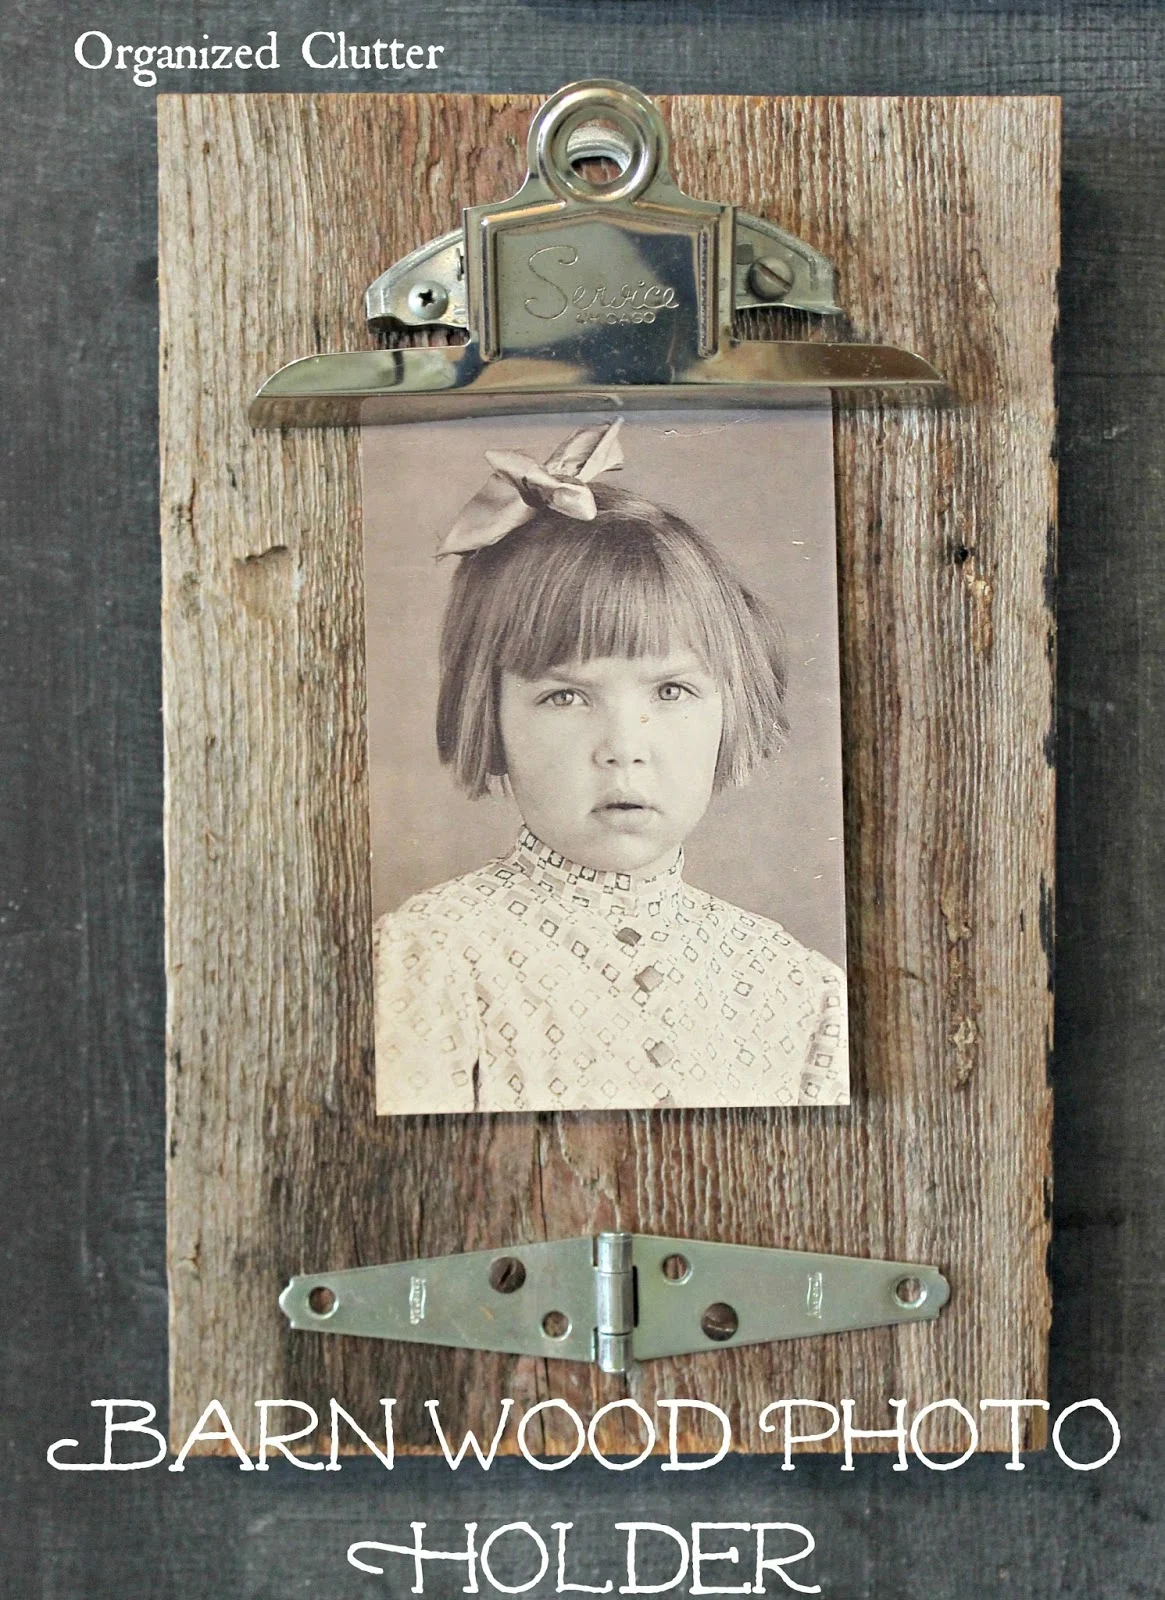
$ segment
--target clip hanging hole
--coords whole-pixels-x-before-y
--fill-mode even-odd
[[[521,1289],[526,1279],[526,1270],[521,1260],[513,1256],[502,1256],[491,1262],[489,1269],[489,1280],[492,1288],[497,1292],[503,1294],[511,1294]]]
[[[909,1276],[898,1280],[894,1287],[894,1297],[898,1305],[904,1309],[917,1310],[924,1302],[927,1296],[926,1286],[917,1277]]]
[[[618,84],[596,83],[571,89],[551,98],[536,115],[532,123],[529,147],[532,168],[560,198],[588,202],[631,202],[650,184],[662,162],[666,166],[666,136],[657,109],[641,95]],[[599,159],[619,169],[614,176],[599,178],[586,164]]]
[[[708,1306],[701,1319],[701,1328],[706,1337],[717,1342],[722,1342],[732,1338],[738,1330],[739,1319],[734,1307],[726,1303],[718,1302]]]
[[[310,1290],[307,1297],[308,1305],[312,1313],[317,1316],[324,1317],[331,1315],[337,1308],[338,1300],[333,1290],[325,1285],[317,1285]]]
[[[573,172],[599,190],[622,175],[630,165],[634,151],[632,143],[618,125],[609,119],[596,117],[575,127],[566,139],[565,154]]]

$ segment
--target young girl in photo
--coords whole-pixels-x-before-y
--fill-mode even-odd
[[[776,622],[702,534],[670,512],[598,478],[623,464],[617,422],[581,429],[542,464],[513,451],[486,453],[493,475],[460,515],[438,553],[458,559],[444,619],[437,731],[439,756],[471,797],[505,785],[525,822],[511,854],[409,900],[375,925],[377,1108],[382,1113],[844,1103],[849,1099],[844,972],[777,925],[689,885],[683,878],[683,843],[720,787],[740,784],[775,750],[784,728],[784,657]]]

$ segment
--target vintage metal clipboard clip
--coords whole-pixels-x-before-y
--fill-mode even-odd
[[[597,1363],[605,1373],[626,1373],[633,1361],[868,1327],[935,1319],[949,1297],[949,1283],[934,1267],[626,1233],[599,1235],[297,1277],[286,1286],[279,1303],[293,1328]]]
[[[681,193],[670,173],[667,132],[653,103],[631,86],[597,79],[566,86],[539,108],[529,129],[527,178],[512,199],[465,209],[463,228],[411,253],[378,278],[366,293],[366,312],[372,328],[466,327],[470,340],[461,345],[324,354],[295,361],[268,378],[250,405],[250,421],[257,427],[349,425],[536,411],[730,406],[767,407],[804,403],[806,391],[854,390],[905,391],[913,397],[945,387],[939,373],[921,357],[893,346],[740,338],[733,324],[738,310],[778,306],[834,316],[833,267],[823,255],[767,221]],[[607,155],[623,170],[597,185],[575,170],[577,161]]]

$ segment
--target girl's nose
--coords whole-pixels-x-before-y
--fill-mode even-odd
[[[594,759],[600,766],[617,769],[646,763],[650,756],[645,721],[638,707],[609,713],[605,718],[595,748]]]

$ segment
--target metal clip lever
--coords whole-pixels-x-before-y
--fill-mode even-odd
[[[603,1371],[624,1374],[635,1361],[753,1343],[934,1319],[950,1296],[949,1282],[931,1266],[623,1233],[585,1237],[292,1278],[278,1301],[293,1328],[597,1363]]]
[[[911,352],[884,345],[738,338],[735,313],[747,307],[782,304],[824,315],[837,314],[831,262],[805,242],[764,220],[682,193],[670,173],[668,132],[656,106],[632,87],[602,79],[565,86],[538,110],[530,127],[526,181],[510,199],[465,209],[462,228],[414,251],[379,277],[367,292],[366,310],[373,327],[445,325],[468,328],[469,342],[456,347],[354,351],[304,357],[270,376],[252,402],[249,417],[256,427],[347,425],[545,411],[797,405],[835,389],[940,393],[946,386],[931,364]],[[626,163],[617,177],[594,184],[575,170],[575,161],[589,153],[615,154]]]

